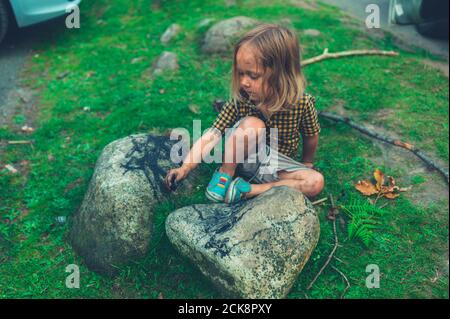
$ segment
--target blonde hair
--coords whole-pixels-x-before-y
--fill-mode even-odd
[[[270,113],[274,113],[283,109],[288,108],[302,97],[305,89],[306,83],[300,63],[300,50],[298,40],[294,33],[287,29],[281,26],[273,24],[261,24],[244,35],[237,43],[234,48],[234,54],[231,85],[231,99],[236,102],[244,100],[245,92],[242,92],[240,88],[239,73],[237,69],[236,58],[238,50],[244,45],[250,45],[255,51],[256,57],[259,63],[263,68],[263,92],[268,92],[258,103],[257,107],[266,106]]]

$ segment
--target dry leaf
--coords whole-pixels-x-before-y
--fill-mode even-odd
[[[376,188],[377,190],[381,190],[381,188],[384,184],[384,175],[377,167],[374,172],[374,177],[377,183],[376,184]]]
[[[198,106],[194,104],[190,104],[188,107],[190,111],[194,113],[195,114],[200,114],[200,111]]]
[[[35,131],[35,129],[31,127],[27,126],[29,125],[24,125],[26,126],[21,127],[22,132],[31,133]]]
[[[164,297],[162,293],[163,292],[159,293],[158,297],[156,298],[159,299],[164,299]]]
[[[356,189],[365,195],[368,196],[378,193],[377,187],[373,185],[370,181],[364,180],[362,181],[358,181],[358,182],[355,186]]]
[[[396,193],[387,193],[383,194],[385,198],[389,199],[393,199],[400,196],[400,194]]]
[[[19,171],[12,166],[13,165],[8,164],[4,166],[6,167],[5,168],[12,173],[15,174]]]

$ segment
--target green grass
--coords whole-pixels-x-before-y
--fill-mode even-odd
[[[216,117],[211,105],[213,99],[227,97],[232,56],[204,56],[200,50],[200,40],[208,28],[198,28],[197,24],[205,18],[224,19],[243,14],[270,23],[288,17],[297,31],[314,28],[323,32],[321,37],[301,37],[304,58],[320,54],[327,46],[332,52],[361,48],[373,48],[400,51],[398,58],[364,57],[325,61],[306,67],[305,73],[309,83],[308,91],[316,96],[318,110],[331,110],[338,100],[344,101],[344,108],[356,121],[369,121],[400,136],[443,161],[448,162],[448,80],[436,72],[422,67],[421,58],[437,59],[420,50],[410,54],[395,47],[393,39],[387,35],[382,39],[370,38],[344,24],[334,9],[323,7],[316,11],[305,10],[276,1],[270,7],[256,1],[238,1],[239,6],[226,7],[222,1],[161,1],[160,10],[150,10],[151,1],[82,1],[81,29],[58,31],[42,35],[41,47],[28,63],[23,78],[23,84],[40,91],[39,114],[17,114],[12,121],[17,126],[34,117],[36,132],[26,137],[14,127],[0,129],[0,139],[7,140],[31,138],[35,140],[34,149],[26,145],[1,147],[1,164],[12,163],[21,173],[13,176],[5,170],[0,170],[0,298],[157,298],[161,292],[165,298],[213,298],[221,296],[192,264],[173,249],[164,232],[164,221],[168,214],[180,206],[207,201],[202,192],[208,180],[207,169],[203,174],[203,183],[193,196],[159,204],[154,213],[155,230],[147,256],[123,268],[116,279],[105,278],[89,271],[67,242],[68,225],[55,222],[57,216],[72,216],[80,205],[100,152],[109,142],[133,133],[162,131],[176,127],[192,128],[192,120],[201,118],[204,130]],[[382,221],[382,230],[376,231],[374,243],[367,247],[357,240],[348,240],[347,231],[337,228],[341,245],[336,254],[339,259],[331,263],[345,273],[351,283],[346,298],[448,298],[448,275],[434,280],[436,269],[442,269],[448,249],[448,201],[441,201],[426,206],[414,205],[405,195],[394,201],[379,201],[380,205],[387,203]],[[322,130],[316,163],[325,175],[326,187],[323,193],[345,194],[339,201],[344,204],[353,196],[360,196],[352,187],[357,180],[370,177],[376,166],[372,159],[380,155],[380,150],[373,141],[343,125],[321,120]],[[334,244],[332,226],[326,218],[326,207],[318,207],[321,223],[321,235],[318,245],[288,297],[303,298],[339,298],[346,285],[339,274],[328,266],[309,292],[306,288],[325,261]],[[149,80],[145,75],[164,49],[178,54],[180,69]],[[81,265],[81,289],[67,289],[65,267],[70,264]],[[378,264],[381,274],[380,289],[368,289],[365,285],[368,264]],[[177,22],[184,30],[165,47],[158,38],[170,24]],[[412,184],[419,185],[439,177],[435,174],[416,173],[412,178]],[[396,176],[406,169],[401,167],[380,167],[387,174]],[[189,111],[189,104],[199,105],[200,115]],[[381,110],[393,110],[386,118],[377,116]],[[144,57],[139,63],[129,63],[135,57]],[[56,78],[64,72],[70,72],[62,80]]]

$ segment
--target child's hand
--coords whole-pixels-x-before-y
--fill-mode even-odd
[[[179,182],[186,178],[188,174],[188,171],[182,167],[178,168],[177,168],[169,170],[167,175],[165,178],[165,184],[169,191],[175,191],[178,186],[178,182]]]

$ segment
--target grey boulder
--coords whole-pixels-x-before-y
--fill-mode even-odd
[[[196,264],[202,273],[226,296],[242,298],[285,298],[309,258],[319,239],[320,229],[318,215],[307,198],[301,193],[286,186],[274,188],[250,200],[231,206],[224,204],[199,204],[178,209],[169,215],[166,221],[166,233],[174,247]]]
[[[171,146],[175,143],[167,137],[141,134],[129,136],[115,141],[105,147],[98,160],[86,194],[80,208],[71,221],[71,228],[69,234],[69,239],[74,249],[83,259],[86,264],[91,270],[108,275],[115,275],[120,267],[145,255],[150,243],[152,231],[153,207],[161,200],[165,198],[167,192],[163,183],[167,170],[176,166],[170,159]],[[183,184],[183,189],[192,189],[192,175]]]
[[[244,32],[257,25],[258,21],[247,17],[241,16],[236,17],[221,21],[213,25],[207,32],[203,41],[202,48],[202,52],[207,54],[216,53],[225,53],[229,52],[232,48],[234,43],[237,39],[237,37],[241,36]]]

